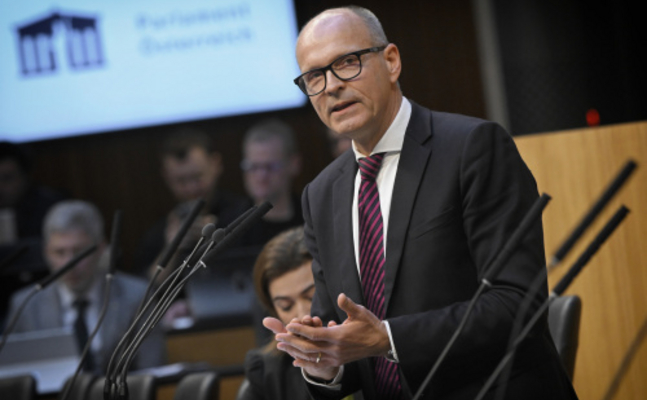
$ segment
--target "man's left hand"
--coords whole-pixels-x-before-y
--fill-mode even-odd
[[[390,347],[390,343],[386,327],[374,314],[364,307],[355,303],[343,293],[338,296],[338,306],[347,313],[348,317],[342,324],[329,323],[327,328],[292,322],[286,326],[287,333],[278,333],[275,338],[280,342],[277,347],[281,350],[290,354],[296,360],[294,365],[306,368],[314,368],[318,366],[315,361],[320,353],[320,364],[337,367],[350,362],[369,357],[386,355]]]

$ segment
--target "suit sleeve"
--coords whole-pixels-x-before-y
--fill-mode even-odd
[[[454,204],[460,210],[464,242],[461,246],[469,252],[464,258],[470,259],[475,269],[475,280],[480,278],[538,197],[535,181],[519,154],[511,137],[500,127],[491,123],[482,123],[475,126],[465,138],[457,165],[458,188],[460,204]],[[510,258],[501,273],[493,281],[493,286],[479,298],[463,331],[447,356],[435,381],[451,380],[458,376],[470,376],[473,368],[491,371],[506,347],[516,309],[533,279],[544,265],[544,249],[541,223],[536,223]],[[441,307],[388,319],[400,361],[400,367],[410,386],[415,392],[453,334],[466,310],[469,300],[465,299]],[[456,259],[448,256],[445,260],[420,259],[415,266],[406,265],[401,268],[443,268],[449,274],[453,266],[445,261]],[[542,290],[533,304],[533,312],[547,294]]]
[[[305,223],[304,228],[305,239],[307,247],[313,258],[312,269],[315,282],[315,296],[312,304],[311,315],[320,317],[324,321],[337,320],[337,315],[335,309],[336,305],[333,303],[331,298],[324,294],[328,293],[325,278],[325,274],[321,266],[319,259],[319,253],[312,220],[310,212],[309,193],[309,186],[306,186],[303,193],[302,200],[302,205]],[[345,366],[341,390],[328,390],[319,386],[307,384],[308,389],[313,398],[318,399],[341,399],[350,394],[360,389],[358,385],[357,370],[356,363],[352,363]]]

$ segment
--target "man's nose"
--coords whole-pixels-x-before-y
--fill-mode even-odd
[[[345,84],[345,81],[344,81],[340,79],[334,74],[332,70],[328,70],[327,72],[326,70],[326,86],[324,91],[328,93],[332,93],[336,91]]]

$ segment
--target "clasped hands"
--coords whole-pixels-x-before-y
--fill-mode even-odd
[[[339,306],[347,315],[347,319],[340,324],[330,320],[326,327],[318,316],[306,316],[294,319],[284,326],[282,322],[276,318],[268,317],[263,320],[263,325],[274,332],[278,349],[287,353],[294,358],[293,366],[303,367],[309,376],[329,381],[333,379],[337,374],[341,365],[368,357],[377,357],[386,355],[390,347],[390,343],[386,327],[373,313],[364,307],[355,303],[343,293],[338,296],[337,302]]]

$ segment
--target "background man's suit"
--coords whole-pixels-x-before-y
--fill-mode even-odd
[[[385,293],[386,318],[389,322],[399,360],[399,372],[406,391],[415,392],[454,331],[484,272],[538,196],[534,179],[519,155],[511,137],[496,124],[469,117],[431,111],[412,103],[412,113],[406,132],[395,182],[386,240]],[[427,391],[425,398],[444,399],[473,399],[504,352],[516,308],[533,278],[545,264],[542,227],[538,225],[527,236],[500,275],[478,303],[465,329]],[[304,191],[303,200],[307,244],[314,258],[313,267],[317,295],[312,306],[312,315],[341,322],[347,317],[336,305],[337,294],[344,292],[354,301],[364,304],[353,248],[351,211],[357,165],[353,152],[349,150],[325,169]],[[518,353],[507,398],[537,399],[577,398],[560,365],[544,319]],[[369,360],[365,359],[346,366],[341,392],[333,392],[310,385],[311,392],[319,398],[338,398],[363,386],[366,398],[372,398],[373,378]]]
[[[107,312],[97,336],[101,336],[101,350],[93,355],[96,362],[103,372],[116,345],[126,331],[143,296],[146,289],[146,284],[143,280],[126,275],[117,273],[113,277],[110,295],[110,302]],[[14,332],[22,332],[63,327],[63,314],[60,297],[55,283],[35,295],[26,306],[16,325]],[[138,369],[162,365],[165,361],[165,344],[163,332],[157,327],[142,344],[133,364],[133,368]],[[31,289],[30,287],[17,292],[11,299],[10,319]],[[87,330],[92,331],[95,326],[90,326]]]

